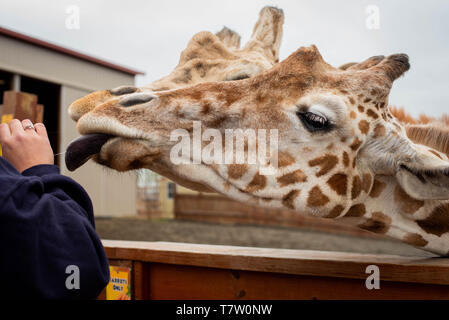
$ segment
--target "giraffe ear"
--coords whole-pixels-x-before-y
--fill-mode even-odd
[[[395,54],[385,58],[381,60],[381,62],[376,64],[370,68],[366,70],[370,72],[379,71],[387,76],[388,79],[392,82],[394,81],[410,69],[409,57],[405,54]],[[379,59],[383,56],[378,56]]]
[[[445,161],[441,157],[426,150],[420,150],[413,162],[405,162],[401,164],[396,176],[397,181],[406,193],[413,198],[419,200],[449,200],[449,161]]]
[[[283,10],[275,7],[266,6],[260,11],[259,18],[253,30],[251,38],[245,46],[243,50],[262,50],[267,58],[271,58],[275,64],[279,61],[279,52],[282,39],[284,18]]]
[[[239,49],[240,45],[240,41],[241,39],[240,35],[236,32],[226,27],[222,27],[224,28],[220,31],[216,33],[216,36],[228,47],[235,50]]]

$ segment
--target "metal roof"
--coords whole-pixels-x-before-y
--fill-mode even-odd
[[[108,68],[114,70],[118,71],[135,76],[136,75],[143,75],[145,72],[138,71],[103,60],[57,45],[43,40],[20,33],[6,28],[0,27],[0,35],[1,35],[21,41],[43,48],[47,49],[63,54]]]

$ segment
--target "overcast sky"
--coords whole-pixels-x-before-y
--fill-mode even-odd
[[[380,54],[407,53],[410,57],[412,68],[406,75],[395,83],[390,99],[391,104],[404,107],[415,116],[421,113],[436,116],[449,112],[449,0],[410,1],[400,0],[369,1],[361,0],[278,0],[274,1],[256,0],[126,0],[27,0],[0,0],[0,25],[51,42],[125,66],[144,71],[146,75],[137,77],[137,85],[143,85],[170,73],[177,63],[180,53],[194,34],[202,30],[217,32],[225,25],[242,35],[242,44],[248,40],[261,8],[267,5],[274,5],[285,10],[284,35],[281,50],[281,60],[303,45],[316,44],[326,61],[335,66],[352,61],[359,61],[371,56]],[[74,4],[79,9],[79,29],[67,29],[66,24],[69,15],[68,8]],[[379,29],[368,28],[375,19],[371,12],[366,11],[371,4],[379,8]]]

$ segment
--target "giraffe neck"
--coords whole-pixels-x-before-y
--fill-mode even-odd
[[[390,237],[440,255],[447,255],[449,251],[449,201],[428,200],[422,201],[411,198],[405,193],[396,181],[394,177],[378,176],[375,181],[370,193],[364,202],[365,210],[361,213],[359,217],[348,215],[342,218],[348,222],[355,224],[360,228]]]

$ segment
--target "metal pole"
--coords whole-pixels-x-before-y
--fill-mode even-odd
[[[15,91],[20,91],[21,89],[21,76],[18,74],[14,74],[13,77],[12,86],[12,90]]]

